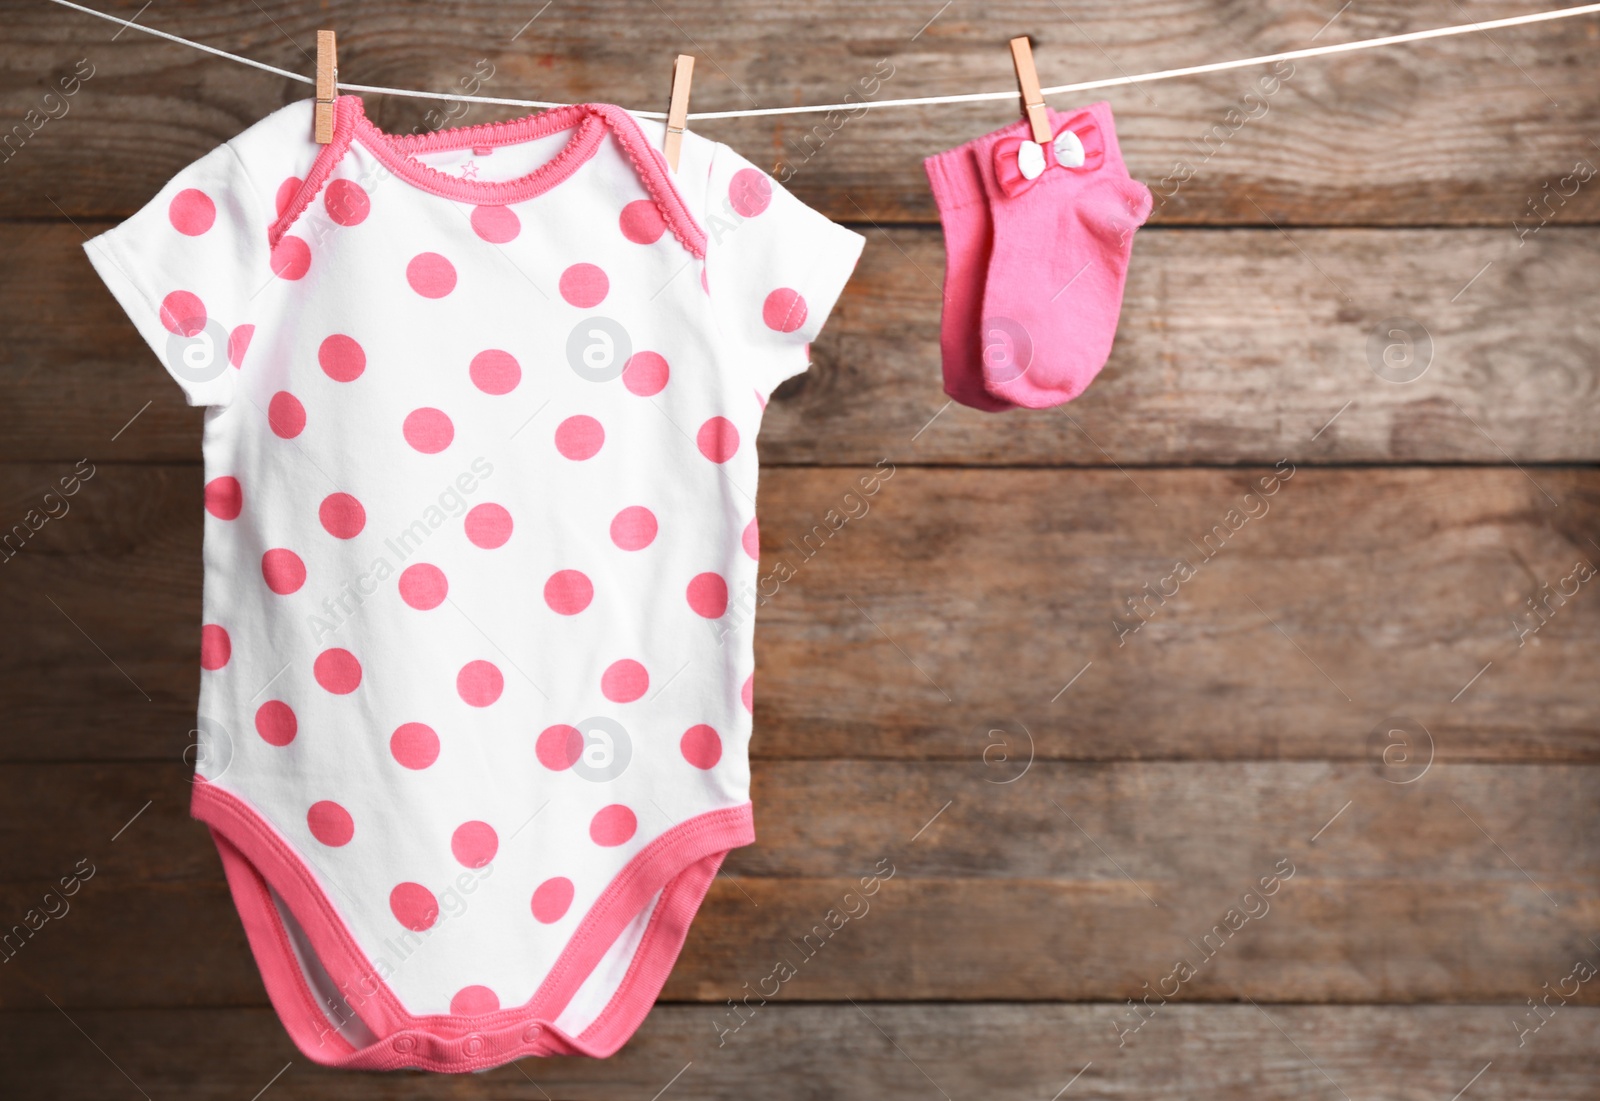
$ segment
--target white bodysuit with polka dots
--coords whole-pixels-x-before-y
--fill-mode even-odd
[[[339,98],[332,144],[313,143],[309,100],[285,107],[184,170],[142,211],[86,246],[96,269],[193,404],[205,407],[204,587],[195,815],[210,828],[271,1000],[300,1049],[316,1062],[357,1067],[475,1070],[534,1054],[610,1055],[632,1034],[653,1002],[724,854],[753,840],[748,768],[757,569],[755,437],[771,390],[798,371],[859,256],[861,237],[825,220],[728,148],[688,133],[676,172],[658,154],[663,128],[608,105],[579,105],[508,123],[396,137],[375,127],[356,97]]]

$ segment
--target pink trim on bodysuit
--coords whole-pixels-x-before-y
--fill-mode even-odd
[[[269,246],[273,247],[311,204],[353,142],[357,140],[397,176],[420,189],[445,198],[476,205],[505,205],[532,200],[565,180],[593,155],[609,128],[676,239],[697,259],[705,258],[706,234],[690,213],[662,158],[644,137],[635,120],[625,110],[610,104],[576,104],[513,120],[407,135],[390,135],[367,119],[360,96],[339,96],[335,103],[334,140],[321,148],[306,178],[279,218],[269,227]],[[444,173],[416,159],[419,154],[474,148],[496,148],[530,141],[571,129],[573,136],[554,158],[524,176],[502,181],[466,180]]]
[[[375,1070],[414,1068],[445,1072],[475,1071],[527,1056],[570,1055],[608,1057],[631,1036],[651,1008],[680,951],[690,923],[727,851],[755,841],[750,803],[701,814],[670,829],[646,845],[611,882],[585,916],[535,995],[524,1005],[477,1016],[411,1015],[387,986],[319,886],[315,876],[281,835],[241,798],[197,777],[192,804],[192,815],[211,828],[235,902],[272,1003],[301,1053],[321,1064]],[[610,946],[659,891],[660,895],[625,977],[599,1016],[576,1038],[553,1024]],[[301,927],[320,964],[377,1041],[358,1050],[336,1031],[308,984],[271,892],[276,893]]]

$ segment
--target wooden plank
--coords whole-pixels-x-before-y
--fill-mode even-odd
[[[1261,901],[1240,901],[1277,863],[1238,867],[1232,882],[1168,890],[1157,907],[1132,883],[1119,879],[898,878],[871,900],[860,899],[858,877],[719,879],[710,891],[664,991],[665,998],[720,1003],[792,969],[785,996],[799,1000],[1114,1001],[1140,997],[1184,963],[1194,970],[1181,986],[1184,1001],[1519,1003],[1570,972],[1598,920],[1597,877],[1535,865],[1536,885],[1511,868],[1489,879],[1451,883],[1316,876],[1307,857],[1260,917],[1229,936],[1226,923]],[[115,1008],[266,1004],[231,898],[220,883],[96,884],[92,879],[72,900],[72,909],[24,942],[5,966],[17,980],[0,991],[0,1010],[35,1006],[28,984],[47,985],[62,1006]],[[40,905],[52,882],[0,886],[0,910],[18,923]],[[1477,833],[1474,849],[1485,864],[1497,854]],[[1577,1000],[1600,1005],[1600,995],[1586,986]],[[848,907],[858,915],[830,935],[833,926]]]
[[[1374,758],[1368,735],[1390,716],[1408,716],[1428,731],[1440,760],[1597,760],[1600,695],[1589,647],[1600,628],[1600,608],[1582,584],[1564,605],[1553,596],[1542,628],[1527,605],[1593,560],[1600,473],[1585,469],[1297,469],[1267,497],[1259,487],[1271,468],[1108,471],[969,471],[900,467],[870,496],[859,492],[863,469],[779,469],[766,473],[761,502],[765,607],[736,592],[734,609],[758,610],[755,754],[761,757],[979,758],[997,728],[1040,759]],[[105,464],[78,493],[67,516],[49,523],[2,567],[0,620],[30,629],[0,634],[0,693],[12,707],[0,733],[0,759],[176,759],[188,744],[198,675],[200,472],[194,467]],[[5,515],[22,518],[51,480],[71,467],[0,466]]]
[[[1468,1096],[1486,1101],[1592,1101],[1600,1060],[1600,1009],[1564,1008],[1522,1048],[1516,1047],[1510,1007],[1273,1006],[1269,1015],[1245,1006],[1169,1007],[1119,1053],[1111,1036],[1116,1007],[1093,1005],[770,1005],[720,1047],[712,1007],[658,1005],[626,1048],[608,1060],[534,1059],[479,1075],[388,1075],[332,1071],[314,1066],[297,1053],[268,1009],[76,1011],[67,1019],[36,996],[41,1009],[0,1015],[0,1066],[15,1095],[76,1100],[131,1095],[129,1079],[150,1097],[181,1096],[192,1101],[238,1101],[272,1082],[271,1096],[308,1101],[449,1098],[455,1101],[525,1096],[581,1099],[650,1098],[681,1073],[670,1094],[717,1101],[829,1098],[916,1101],[939,1096],[1031,1101],[1054,1096],[1082,1069],[1066,1098],[1287,1101],[1346,1096],[1383,1101],[1452,1097],[1488,1062],[1493,1066],[1473,1082]]]
[[[909,877],[1060,878],[1127,886],[1124,870],[1160,901],[1172,901],[1260,864],[1270,868],[1290,842],[1299,847],[1339,812],[1317,843],[1315,872],[1354,879],[1366,875],[1438,883],[1526,881],[1477,831],[1476,818],[1507,852],[1524,854],[1531,875],[1558,868],[1576,877],[1600,875],[1600,826],[1592,812],[1600,800],[1600,765],[1435,764],[1419,783],[1390,784],[1365,763],[1279,762],[1037,762],[1009,785],[970,762],[764,761],[752,766],[759,843],[730,855],[723,871],[741,879],[824,878],[887,856]],[[92,897],[104,884],[221,882],[220,865],[206,828],[188,817],[190,768],[177,762],[11,764],[0,775],[0,884],[33,884],[69,874],[81,857],[94,865]]]
[[[1532,0],[1465,10],[1442,0],[1384,9],[1332,12],[1325,4],[1280,4],[1242,14],[1225,0],[1077,4],[1069,21],[1049,2],[947,11],[908,1],[864,7],[839,0],[784,9],[754,0],[660,6],[639,2],[547,10],[536,19],[483,0],[432,12],[401,3],[332,3],[311,9],[273,0],[262,7],[185,12],[181,20],[148,16],[149,23],[309,75],[312,32],[321,25],[340,30],[344,78],[370,84],[557,100],[606,99],[660,111],[666,95],[659,75],[678,49],[714,59],[696,88],[696,110],[1006,90],[1014,87],[1005,41],[1030,33],[1046,84],[1139,73],[1537,10]],[[1111,92],[1130,169],[1169,197],[1156,217],[1171,223],[1488,224],[1505,227],[1542,201],[1554,220],[1594,220],[1600,203],[1592,183],[1561,202],[1540,199],[1595,152],[1589,142],[1600,93],[1589,71],[1595,23],[1581,19],[1297,63],[1291,69],[1239,71]],[[130,213],[181,167],[309,87],[124,31],[57,8],[31,4],[11,14],[0,73],[4,117],[28,139],[12,155],[0,215],[26,217],[101,217]],[[700,124],[765,166],[788,164],[799,195],[835,218],[927,221],[935,217],[920,160],[1014,119],[1018,109],[1007,100],[989,104]],[[449,124],[439,104],[388,98],[372,109],[389,130]],[[94,73],[70,99],[44,100],[82,58]],[[517,109],[485,108],[456,120],[474,122],[517,114]]]
[[[1388,716],[1405,716],[1431,731],[1440,755],[1590,758],[1600,695],[1583,641],[1594,637],[1600,605],[1571,600],[1536,634],[1516,635],[1524,603],[1592,559],[1594,484],[1585,472],[1549,470],[1301,470],[1279,484],[1261,471],[995,473],[906,469],[882,489],[856,527],[829,538],[826,516],[849,486],[828,470],[773,481],[770,578],[786,561],[795,575],[759,614],[757,719],[820,755],[972,756],[994,728],[1044,757],[1372,757],[1369,733]]]
[[[1195,972],[1181,983],[1184,1001],[1359,1002],[1512,1001],[1569,971],[1600,913],[1600,837],[1591,811],[1600,789],[1600,766],[1438,766],[1416,786],[1388,783],[1364,765],[1168,763],[1086,767],[1041,763],[1008,785],[972,765],[858,762],[764,764],[754,785],[761,843],[735,855],[704,906],[667,989],[669,999],[722,1002],[788,963],[787,997],[804,1000],[1116,1000],[1136,998],[1184,959]],[[177,766],[47,766],[8,770],[0,914],[55,913],[34,935],[12,928],[6,967],[49,987],[66,1006],[259,1004],[262,994],[203,828],[180,821],[187,785]],[[46,897],[52,882],[77,870],[91,876],[72,897]],[[28,1006],[23,986],[0,992],[0,1008]],[[93,809],[63,815],[63,797],[75,797]],[[856,876],[884,877],[867,895]],[[1600,1005],[1600,989],[1574,999]]]
[[[938,335],[943,255],[937,230],[876,231],[869,235],[865,257],[814,352],[812,372],[779,390],[759,441],[767,464],[865,463],[1142,465],[1203,463],[1558,462],[1600,460],[1600,389],[1592,383],[1600,335],[1587,321],[1590,302],[1600,295],[1600,229],[1548,229],[1521,247],[1502,230],[1306,231],[1144,232],[1138,240],[1119,337],[1108,365],[1084,396],[1059,410],[988,415],[949,403],[941,388]],[[193,462],[198,458],[200,413],[190,409],[88,266],[78,230],[66,225],[0,225],[0,252],[29,257],[27,264],[0,265],[0,325],[10,334],[0,369],[0,403],[12,412],[0,459],[115,459]],[[1399,384],[1375,373],[1396,318],[1414,318],[1430,335],[1420,378]]]

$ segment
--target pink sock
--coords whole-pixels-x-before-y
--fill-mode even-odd
[[[1103,102],[1066,114],[1050,112],[1053,144],[1042,147],[1032,143],[1025,123],[1015,124],[971,144],[973,161],[981,169],[993,226],[981,317],[984,386],[993,398],[1023,407],[1042,408],[1063,403],[1080,395],[1106,363],[1116,331],[1134,232],[1149,215],[1152,203],[1148,188],[1129,177],[1119,152],[1110,105]]]
[[[983,138],[926,159],[924,165],[940,216],[946,250],[946,262],[941,319],[940,347],[945,393],[965,405],[985,411],[997,411],[1013,407],[1011,402],[995,398],[985,389],[982,365],[982,337],[980,326],[986,272],[989,264],[993,230],[982,173],[972,151],[988,139]]]

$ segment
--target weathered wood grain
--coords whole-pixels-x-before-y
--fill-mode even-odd
[[[1600,1009],[1564,1008],[1519,1050],[1511,1023],[1513,1007],[1273,1006],[1267,1014],[1248,1006],[1168,1007],[1120,1052],[1115,1045],[1111,1007],[1079,1005],[770,1005],[719,1047],[712,1007],[658,1005],[626,1048],[608,1060],[529,1060],[482,1074],[451,1077],[337,1072],[316,1067],[299,1055],[267,1009],[74,1011],[68,1021],[39,995],[38,1010],[0,1014],[0,1078],[17,1097],[131,1097],[130,1079],[150,1097],[181,1096],[192,1101],[238,1101],[272,1082],[270,1096],[307,1101],[374,1101],[401,1098],[649,1098],[682,1072],[667,1095],[730,1101],[828,1098],[917,1101],[940,1096],[1032,1101],[1056,1095],[1082,1070],[1065,1095],[1137,1101],[1154,1096],[1184,1101],[1228,1097],[1278,1101],[1349,1097],[1388,1101],[1451,1097],[1492,1060],[1466,1096],[1494,1101],[1592,1101],[1600,1060]]]
[[[1127,999],[1185,957],[1200,969],[1184,1000],[1332,1001],[1513,1000],[1584,955],[1600,861],[1592,809],[1600,779],[1594,766],[1436,766],[1415,784],[1390,784],[1362,765],[1169,763],[1075,766],[1040,762],[1005,784],[980,765],[859,762],[764,762],[755,773],[760,843],[733,856],[707,902],[667,991],[670,998],[722,1002],[787,958],[800,974],[786,988],[796,999]],[[263,997],[204,830],[186,818],[187,780],[181,765],[11,766],[0,779],[0,912],[20,922],[30,909],[56,915],[31,936],[13,928],[7,969],[51,987],[66,1006],[255,1004]],[[1222,949],[1196,947],[1233,907],[1255,914]],[[833,907],[854,917],[801,952],[799,944]],[[46,896],[53,882],[76,871],[92,874],[73,897]],[[854,874],[890,875],[878,894],[863,899]],[[1272,874],[1289,875],[1269,896],[1243,897]],[[11,985],[0,1006],[25,1007],[24,987]]]
[[[479,0],[439,10],[388,1],[326,3],[315,10],[283,2],[146,14],[148,23],[309,75],[313,30],[325,25],[339,30],[341,76],[356,83],[457,91],[475,73],[494,73],[477,93],[516,98],[614,100],[639,108],[665,108],[669,58],[681,49],[703,57],[693,104],[700,111],[1015,88],[1004,41],[1031,33],[1046,84],[1138,73],[1519,13],[1539,8],[1533,0],[1471,7],[1436,0],[1398,9],[1281,2],[1244,8],[1221,0],[1076,3],[1069,14],[1048,2],[942,10],[937,3],[894,2],[864,7],[839,1],[786,7],[756,1],[660,5],[620,1],[535,12]],[[1156,214],[1159,221],[1216,224],[1530,224],[1529,201],[1555,221],[1592,220],[1600,210],[1593,183],[1566,199],[1543,199],[1578,163],[1595,157],[1592,121],[1600,109],[1600,88],[1591,79],[1596,26],[1588,19],[1300,62],[1277,85],[1261,85],[1266,70],[1241,71],[1112,91],[1123,147],[1131,170],[1170,198]],[[61,112],[43,98],[82,58],[95,73],[66,104],[67,114],[44,123],[4,166],[12,182],[0,196],[0,215],[57,218],[126,215],[179,168],[289,100],[310,94],[306,87],[43,4],[7,4],[0,118],[23,125],[28,110]],[[921,169],[921,159],[1016,118],[1012,102],[701,124],[757,161],[794,170],[795,190],[835,219],[929,220],[935,215]],[[395,132],[446,123],[438,104],[389,98],[374,104],[380,123]],[[475,108],[465,121],[512,116],[517,109]]]
[[[752,792],[760,841],[729,856],[723,872],[742,881],[841,876],[887,857],[903,876],[988,879],[1048,878],[1128,886],[1124,871],[1160,901],[1177,905],[1283,856],[1314,852],[1310,870],[1320,876],[1446,884],[1502,882],[1527,887],[1521,872],[1492,847],[1496,842],[1540,882],[1553,873],[1600,879],[1600,765],[1436,764],[1412,783],[1398,784],[1364,763],[1278,762],[1036,762],[1024,772],[994,762],[782,761],[755,761]],[[10,764],[0,774],[0,883],[25,885],[58,879],[85,858],[94,869],[88,897],[132,883],[221,882],[220,865],[207,830],[188,816],[190,767],[176,762]]]
[[[1174,763],[1075,766],[1041,762],[1005,783],[980,765],[855,762],[764,762],[756,771],[759,844],[735,853],[700,914],[665,996],[717,1004],[757,987],[784,959],[795,971],[784,997],[802,1000],[1120,1000],[1139,997],[1182,958],[1197,968],[1180,1001],[1338,1002],[1517,1001],[1591,956],[1586,936],[1599,914],[1600,844],[1593,815],[1600,774],[1594,766],[1436,766],[1414,783],[1395,784],[1358,765]],[[0,913],[20,923],[32,908],[34,933],[7,927],[7,972],[23,980],[0,989],[0,1007],[26,1009],[34,985],[68,1007],[259,1004],[264,998],[204,828],[185,819],[187,781],[179,765],[11,766],[0,779]],[[73,871],[91,876],[68,898],[50,886]],[[870,897],[855,876],[887,876]],[[1600,991],[1585,990],[1572,1001],[1596,1005]]]
[[[1431,732],[1440,753],[1494,756],[1516,743],[1518,755],[1586,756],[1595,748],[1594,705],[1600,697],[1587,646],[1600,606],[1574,597],[1519,640],[1518,627],[1540,623],[1525,605],[1593,558],[1594,483],[1576,470],[1299,470],[1288,483],[1263,482],[1263,472],[1027,472],[931,471],[906,468],[871,501],[872,510],[808,553],[798,539],[825,521],[847,487],[820,471],[781,485],[764,546],[796,573],[761,612],[757,716],[787,745],[817,745],[824,755],[971,754],[997,728],[1046,757],[1363,756],[1373,727],[1392,715],[1407,716]]]
[[[858,493],[862,469],[774,469],[762,482],[762,591],[734,599],[758,615],[755,755],[762,758],[873,757],[978,760],[990,744],[1007,741],[1012,759],[1295,758],[1373,760],[1372,731],[1395,715],[1421,723],[1441,760],[1587,760],[1600,756],[1600,692],[1590,653],[1600,607],[1572,572],[1579,561],[1593,566],[1599,474],[1579,468],[1298,469],[1268,497],[1259,488],[1273,468],[1114,471],[952,470],[903,467],[869,497]],[[0,692],[11,704],[0,738],[3,759],[175,759],[189,743],[198,673],[200,474],[197,467],[103,464],[70,503],[1,568],[0,620],[27,628],[0,633]],[[20,520],[67,465],[0,466],[0,507]],[[1527,601],[1549,601],[1542,627]],[[1573,597],[1550,596],[1568,578]]]
[[[936,229],[869,232],[865,257],[814,351],[813,370],[778,392],[759,440],[767,464],[899,463],[1122,466],[1201,463],[1558,462],[1600,460],[1600,329],[1588,304],[1600,295],[1600,230],[1551,228],[1520,247],[1512,234],[1498,230],[1402,231],[1320,230],[1146,231],[1138,239],[1117,345],[1106,368],[1081,398],[1058,410],[989,415],[949,403],[942,390],[938,343],[943,251]],[[7,410],[0,459],[196,461],[200,421],[87,265],[79,230],[68,225],[0,225],[0,249],[15,260],[0,266],[0,408]],[[1372,368],[1398,318],[1414,318],[1429,335],[1432,350],[1413,349],[1424,370],[1414,382],[1386,382]]]
[[[1535,866],[1536,884],[1511,869],[1453,883],[1378,876],[1320,877],[1304,839],[1295,838],[1278,858],[1240,865],[1227,881],[1151,884],[1163,895],[1123,878],[923,878],[900,872],[871,899],[859,895],[859,876],[873,873],[875,855],[841,875],[818,878],[719,877],[709,893],[662,994],[665,999],[723,1003],[788,972],[784,996],[798,1000],[979,1001],[987,1000],[1112,1001],[1142,997],[1165,977],[1177,1001],[1520,1003],[1568,974],[1579,956],[1596,959],[1585,937],[1600,919],[1595,876]],[[89,881],[63,917],[43,925],[4,965],[16,979],[0,990],[0,1010],[36,1007],[29,983],[47,988],[68,1009],[265,1004],[265,994],[225,885],[192,881],[148,885]],[[0,886],[0,911],[20,920],[43,901],[53,882]],[[1244,896],[1279,867],[1296,873],[1269,899]],[[1496,853],[1480,833],[1474,847],[1486,869]],[[1576,1001],[1600,1005],[1600,991],[1582,988]]]

